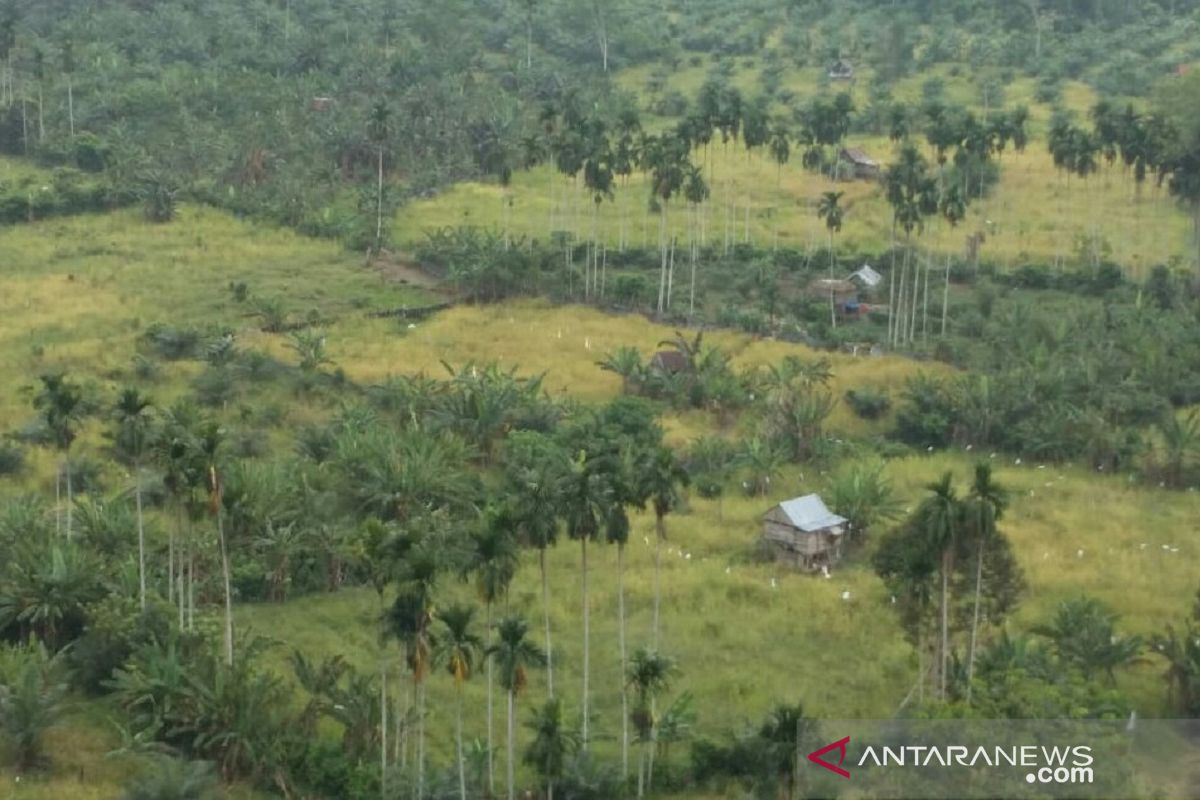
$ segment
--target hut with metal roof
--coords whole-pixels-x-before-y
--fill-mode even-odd
[[[836,563],[842,556],[844,538],[848,530],[848,520],[831,512],[817,494],[810,494],[780,503],[764,515],[762,539],[764,546],[778,561],[800,569],[813,570]]]

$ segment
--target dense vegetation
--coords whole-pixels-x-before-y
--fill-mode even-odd
[[[873,681],[857,712],[925,718],[1123,719],[1134,712],[1200,717],[1200,595],[1135,598],[1107,591],[1114,567],[1045,576],[1052,558],[1077,567],[1107,546],[1032,500],[1071,481],[1155,516],[1120,530],[1123,571],[1158,570],[1150,585],[1194,562],[1194,494],[1200,479],[1200,197],[1200,74],[1177,69],[1200,57],[1200,9],[1194,0],[1044,0],[1019,4],[689,0],[267,1],[3,0],[0,4],[0,151],[15,157],[0,183],[0,222],[13,252],[0,303],[0,370],[12,389],[0,401],[0,764],[31,787],[59,775],[61,736],[103,718],[124,797],[470,797],[821,796],[837,790],[802,772],[797,754],[825,742],[818,718],[846,709],[806,678],[744,711],[748,673],[796,670],[797,647],[816,665],[851,653]],[[930,240],[985,209],[1019,154],[1046,153],[1061,185],[1106,181],[1139,208],[1144,194],[1181,206],[1195,223],[1197,246],[1141,271],[1114,258],[1093,226],[1068,258],[991,259],[977,230],[950,254]],[[817,489],[851,531],[836,593],[821,578],[781,590],[781,571],[749,536],[766,506]],[[821,235],[806,247],[751,237],[750,176],[766,163],[782,196],[784,171],[822,188],[814,203],[769,206],[769,226],[803,211]],[[456,185],[486,186],[492,216],[465,218],[402,242],[391,230],[415,205]],[[823,653],[790,636],[819,611],[846,615],[857,649]],[[860,135],[894,148],[876,180],[856,181],[844,147]],[[729,633],[802,591],[785,624],[730,652]],[[887,235],[876,248],[849,247],[842,229],[875,200]],[[287,229],[368,251],[370,271]],[[516,203],[517,176],[543,176],[541,205]],[[870,78],[865,94],[826,72],[842,59]],[[1096,91],[1085,117],[1063,99],[1071,81]],[[1038,110],[1004,96],[1016,79],[1035,81]],[[316,638],[324,625],[360,637],[342,651]],[[881,280],[847,288],[842,280],[868,262]],[[945,89],[965,69],[980,97]],[[677,563],[707,570],[686,582]],[[569,309],[555,317],[531,296]]]

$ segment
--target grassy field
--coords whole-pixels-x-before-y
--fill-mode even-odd
[[[1192,260],[1190,220],[1164,192],[1147,185],[1140,194],[1120,168],[1105,168],[1087,181],[1059,176],[1047,151],[1044,136],[1052,108],[1035,100],[1033,81],[1020,78],[1004,86],[1005,108],[1024,103],[1030,110],[1031,142],[1023,155],[1009,150],[1000,157],[1001,180],[989,197],[971,204],[967,219],[955,228],[933,221],[920,237],[920,245],[946,255],[964,254],[968,235],[986,234],[981,257],[1010,267],[1027,261],[1076,263],[1081,237],[1095,240],[1098,249],[1136,274],[1175,259]],[[845,222],[836,242],[842,247],[867,251],[884,250],[891,237],[891,211],[878,186],[867,182],[834,181],[801,168],[798,151],[781,170],[764,152],[748,154],[740,144],[721,145],[718,139],[706,152],[698,151],[693,158],[704,165],[712,194],[701,221],[691,222],[683,201],[672,202],[670,229],[685,239],[692,224],[709,243],[738,242],[805,248],[824,247],[827,233],[816,213],[817,201],[825,191],[844,191]],[[592,204],[579,187],[545,166],[515,174],[508,197],[496,184],[472,182],[459,184],[434,198],[415,202],[399,211],[395,236],[406,246],[421,241],[427,231],[446,226],[470,225],[509,230],[518,235],[545,239],[551,230],[567,230],[587,239],[592,232]],[[635,175],[600,207],[597,226],[601,240],[655,246],[658,234],[658,217],[646,215],[648,188],[643,176]],[[964,70],[945,66],[902,80],[894,90],[895,98],[919,105],[923,84],[934,76],[943,82],[945,99],[985,113],[978,88]],[[821,88],[815,69],[788,69],[780,85],[800,98],[845,87]],[[707,62],[670,73],[666,86],[693,99],[709,71]],[[1082,83],[1065,84],[1061,102],[1082,124],[1097,95]],[[846,144],[861,147],[886,165],[895,147],[884,137],[851,134]],[[749,97],[757,93],[758,69],[739,60],[730,81]],[[618,79],[630,91],[643,92],[652,70],[644,67],[623,72]],[[851,91],[860,110],[868,105],[870,73],[862,74]],[[647,125],[661,128],[671,121],[650,116]]]

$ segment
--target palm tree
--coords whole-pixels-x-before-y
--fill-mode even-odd
[[[1162,471],[1165,483],[1172,488],[1180,488],[1184,485],[1193,465],[1200,462],[1200,410],[1192,409],[1185,414],[1179,415],[1172,411],[1165,414],[1159,421],[1157,426],[1163,446]]]
[[[823,193],[818,205],[817,212],[818,218],[824,220],[829,237],[830,273],[830,294],[831,324],[836,328],[836,308],[834,298],[833,281],[835,277],[835,258],[833,245],[834,233],[841,230],[843,222],[844,212],[839,203],[844,193],[830,191]]]
[[[62,674],[60,656],[49,657],[39,644],[25,651],[18,650],[11,679],[0,684],[0,732],[11,742],[14,765],[18,773],[34,768],[43,762],[44,735],[57,725],[67,710],[68,684]]]
[[[495,509],[484,514],[484,523],[472,533],[471,549],[467,564],[468,574],[474,574],[478,594],[486,606],[487,648],[490,652],[493,624],[493,611],[497,600],[506,595],[517,568],[519,557],[517,546],[510,527],[501,523],[502,517],[498,518]],[[489,793],[494,791],[493,733],[494,729],[493,670],[493,660],[489,657],[487,661],[487,728]]]
[[[1069,665],[1076,667],[1088,678],[1097,672],[1104,672],[1110,685],[1115,683],[1115,670],[1136,661],[1142,648],[1142,639],[1137,636],[1117,635],[1115,627],[1118,616],[1102,603],[1094,598],[1080,597],[1062,603],[1049,624],[1034,627],[1033,632],[1050,639],[1060,660]]]
[[[618,618],[618,647],[621,671],[623,676],[627,668],[626,622],[624,581],[624,554],[629,535],[630,525],[627,513],[622,505],[614,503],[608,512],[605,528],[605,539],[610,544],[615,544],[617,548]],[[628,774],[629,729],[628,718],[628,693],[626,684],[622,682],[621,698],[623,719],[622,724],[622,776],[627,778]]]
[[[60,468],[56,476],[56,502],[58,501],[59,487],[64,468],[66,473],[67,503],[66,532],[68,540],[72,538],[73,502],[72,468],[69,459],[70,449],[77,435],[76,426],[82,418],[84,405],[81,391],[76,385],[68,381],[64,373],[48,373],[40,376],[41,385],[33,399],[33,405],[41,414],[53,445],[61,454]]]
[[[514,726],[516,701],[527,685],[528,669],[545,665],[545,654],[534,644],[527,639],[528,623],[520,616],[508,616],[497,624],[497,641],[487,647],[486,655],[496,662],[499,668],[501,685],[507,693],[507,800],[515,800],[515,730]]]
[[[622,380],[622,389],[625,394],[633,394],[633,390],[641,380],[644,364],[640,352],[634,347],[624,346],[605,356],[604,360],[596,363],[602,370],[614,373],[620,376]]]
[[[626,675],[627,684],[634,692],[636,700],[632,714],[632,721],[642,747],[638,776],[638,798],[643,798],[652,780],[654,747],[656,723],[654,707],[656,697],[668,689],[676,667],[673,660],[650,649],[640,648],[632,657]]]
[[[640,483],[652,502],[655,515],[655,527],[656,535],[654,588],[655,592],[652,628],[652,645],[657,648],[659,640],[661,593],[661,562],[662,544],[667,539],[666,516],[680,502],[680,489],[688,485],[689,479],[687,472],[680,463],[672,450],[664,446],[659,446],[647,461]]]
[[[966,699],[968,704],[971,700],[980,610],[983,570],[983,555],[987,542],[997,534],[997,524],[1007,504],[1007,496],[1005,490],[994,483],[990,463],[982,462],[975,466],[974,478],[966,503],[966,521],[976,546],[976,569],[974,607],[968,658]]]
[[[416,543],[397,564],[397,594],[388,613],[388,624],[391,632],[403,646],[406,663],[411,674],[416,718],[417,744],[417,797],[423,799],[425,787],[425,682],[432,659],[433,644],[431,630],[434,615],[433,596],[441,568],[440,545],[432,536]],[[442,521],[432,514],[429,518],[415,521],[421,527],[435,526]]]
[[[222,483],[218,467],[219,454],[223,442],[224,432],[215,421],[204,424],[198,436],[199,453],[203,456],[208,486],[209,508],[210,512],[216,519],[221,562],[225,612],[224,633],[225,662],[227,666],[233,666],[234,652],[231,577],[228,549],[225,534],[222,495]]]
[[[559,513],[570,472],[570,462],[565,450],[547,435],[529,431],[513,433],[506,445],[506,475],[512,521],[526,544],[538,550],[547,664],[547,690],[550,697],[554,696],[552,640],[550,622],[550,605],[546,550],[556,544],[559,528]]]
[[[374,245],[374,252],[379,253],[382,249],[384,198],[384,154],[391,135],[391,119],[392,113],[386,101],[380,100],[373,106],[367,121],[367,137],[376,148],[377,160],[377,215]]]
[[[134,468],[134,488],[138,534],[139,596],[141,610],[146,609],[146,583],[145,538],[142,497],[142,462],[149,448],[152,428],[152,403],[136,389],[131,387],[123,390],[113,409],[116,427],[111,436],[117,456]]]
[[[471,676],[474,665],[483,648],[483,642],[472,630],[475,609],[466,606],[456,605],[446,609],[439,615],[440,635],[437,639],[434,657],[445,666],[454,679],[457,699],[456,712],[456,754],[461,800],[466,800],[467,795],[463,746],[463,685]]]
[[[527,725],[536,736],[525,752],[524,761],[535,769],[545,782],[547,800],[553,800],[555,783],[562,778],[569,758],[579,746],[578,737],[563,725],[561,699],[549,698],[535,713]]]
[[[953,568],[953,559],[962,521],[962,505],[956,494],[951,473],[946,472],[940,480],[926,487],[931,493],[922,503],[917,513],[929,546],[934,550],[941,553],[940,575],[941,583],[941,640],[939,662],[940,696],[944,699],[946,695],[947,665],[949,654],[948,629],[948,592],[949,576]]]
[[[588,575],[588,542],[597,539],[600,528],[600,522],[604,517],[611,498],[611,488],[600,474],[593,470],[587,452],[581,452],[572,465],[566,491],[563,498],[563,512],[568,536],[581,544],[581,587],[583,632],[582,725],[581,743],[584,750],[588,749],[590,656],[590,609]]]

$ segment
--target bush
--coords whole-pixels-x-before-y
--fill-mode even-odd
[[[23,448],[17,443],[0,441],[0,476],[15,475],[23,469],[25,456]]]
[[[891,406],[890,400],[886,392],[867,388],[858,390],[852,389],[845,393],[846,400],[858,417],[868,420],[876,420],[885,415]]]

